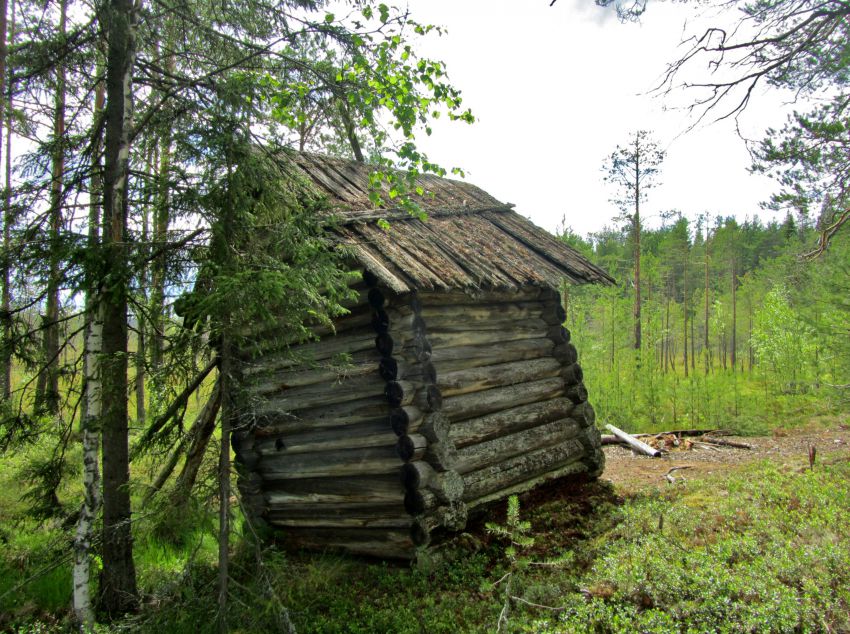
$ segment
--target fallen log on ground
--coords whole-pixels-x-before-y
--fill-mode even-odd
[[[606,424],[606,428],[619,438],[631,448],[638,452],[651,457],[660,457],[662,452],[646,444],[620,429],[610,424]]]

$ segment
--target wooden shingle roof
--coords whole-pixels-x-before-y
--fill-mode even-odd
[[[428,217],[423,221],[391,205],[391,201],[376,209],[369,199],[369,165],[310,154],[298,154],[293,158],[299,169],[328,200],[332,212],[338,221],[335,230],[361,266],[372,273],[385,285],[399,293],[421,290],[515,290],[527,286],[547,286],[557,290],[563,278],[573,283],[613,283],[612,277],[570,247],[482,190],[468,183],[427,175],[418,177],[417,183],[426,193],[415,200]],[[382,218],[390,221],[389,229],[380,228],[376,222]]]

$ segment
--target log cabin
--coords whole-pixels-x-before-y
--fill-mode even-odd
[[[607,273],[500,201],[468,183],[429,176],[417,178],[423,194],[416,200],[428,218],[419,218],[388,204],[379,210],[369,200],[369,171],[367,165],[301,153],[293,158],[299,171],[325,197],[336,219],[332,229],[350,254],[352,267],[362,273],[350,310],[324,337],[280,351],[263,346],[243,360],[240,379],[252,423],[233,437],[243,502],[252,519],[278,530],[285,543],[313,549],[331,549],[388,559],[412,559],[450,533],[462,530],[470,516],[509,496],[558,478],[599,477],[605,460],[575,347],[571,342],[559,293],[563,284],[612,283]]]

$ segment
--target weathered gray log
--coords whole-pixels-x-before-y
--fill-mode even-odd
[[[544,321],[551,326],[554,325],[562,325],[566,318],[566,314],[563,307],[559,302],[554,304],[549,304],[544,307],[542,314]]]
[[[562,377],[566,386],[569,386],[583,382],[583,373],[582,369],[578,363],[574,363],[571,365],[567,366],[562,369],[561,374]]]
[[[428,489],[444,502],[462,500],[464,486],[463,479],[458,472],[451,470],[440,472],[436,471],[426,461],[407,462],[400,471],[401,480],[407,490]]]
[[[356,359],[364,357],[366,352],[374,354],[376,333],[369,326],[364,326],[360,331],[328,336],[318,341],[313,341],[270,349],[259,348],[258,352],[259,356],[243,361],[241,367],[244,376],[305,367],[321,363],[344,354],[351,355]]]
[[[505,386],[534,381],[555,376],[559,374],[561,367],[557,360],[550,357],[545,358],[517,361],[460,370],[443,374],[438,379],[437,385],[445,398]]]
[[[605,427],[630,447],[637,452],[652,457],[660,457],[662,452],[644,443],[618,428],[610,424],[606,424]]]
[[[463,474],[480,469],[490,464],[500,463],[512,457],[559,444],[578,436],[582,428],[575,420],[565,418],[473,445],[469,445],[458,451],[456,467],[457,471]]]
[[[441,392],[435,385],[424,386],[420,383],[408,381],[391,381],[386,383],[384,393],[387,401],[392,407],[396,407],[412,405],[425,412],[437,411],[441,409],[443,401]]]
[[[579,383],[571,385],[566,389],[565,396],[570,399],[573,403],[577,404],[588,401],[588,392],[583,383]]]
[[[490,493],[472,500],[467,501],[467,507],[471,509],[491,503],[497,500],[503,500],[508,496],[529,491],[535,487],[547,482],[562,478],[580,475],[584,476],[589,474],[588,467],[583,458],[572,458],[559,466],[554,467],[538,475],[520,481],[504,488],[499,488]]]
[[[524,383],[456,396],[444,399],[442,411],[454,422],[485,415],[505,409],[561,396],[564,390],[563,380],[559,377],[553,377],[527,383]]]
[[[462,318],[470,325],[495,319],[502,321],[513,321],[538,317],[543,313],[544,303],[535,301],[521,301],[519,302],[506,302],[490,303],[480,302],[459,305],[441,304],[422,302],[421,315],[429,326],[433,320]]]
[[[430,361],[412,363],[398,360],[393,358],[382,358],[379,364],[379,371],[383,379],[387,381],[396,380],[402,380],[415,381],[423,383],[436,383],[437,373],[435,367]]]
[[[451,424],[450,419],[441,412],[433,412],[424,416],[422,423],[418,428],[418,432],[426,437],[430,443],[448,441]]]
[[[587,401],[577,404],[576,404],[570,416],[582,426],[590,426],[594,424],[596,420],[596,415],[592,405]]]
[[[437,367],[440,375],[462,369],[493,365],[515,361],[535,359],[552,356],[554,346],[550,339],[543,337],[532,339],[524,339],[505,342],[498,344],[488,343],[476,346],[460,346],[452,348],[435,348],[431,356],[431,360]]]
[[[572,343],[563,343],[554,347],[552,354],[558,361],[565,365],[573,365],[578,359],[578,351]]]
[[[379,419],[385,420],[389,410],[386,400],[382,394],[346,402],[302,409],[293,412],[271,409],[259,409],[253,413],[257,428],[255,433],[259,436],[272,436],[280,434],[296,433],[313,429],[333,427],[351,424],[357,424]],[[267,406],[267,402],[262,402],[261,407]]]
[[[365,512],[360,515],[349,516],[341,515],[331,515],[327,516],[319,514],[305,517],[292,517],[272,511],[266,513],[266,521],[275,526],[284,528],[379,528],[400,529],[412,527],[414,520],[403,508],[397,515],[389,517],[381,517],[369,514]]]
[[[374,375],[379,364],[378,357],[374,354],[372,359],[353,363],[335,364],[325,363],[322,367],[314,369],[303,368],[291,371],[277,371],[255,375],[252,379],[244,382],[243,387],[250,393],[260,397],[269,396],[283,391],[301,387],[320,385],[327,389],[342,382],[367,375]]]
[[[385,384],[378,374],[377,367],[374,367],[371,372],[338,382],[322,383],[287,389],[270,396],[259,396],[266,400],[262,404],[262,410],[285,411],[293,411],[312,408],[322,405],[328,405],[352,401],[381,394]]]
[[[375,348],[381,357],[388,357],[392,355],[396,345],[396,341],[390,333],[380,333],[375,337],[374,342]],[[403,338],[399,341],[403,342]]]
[[[527,317],[518,322],[510,318],[498,319],[494,318],[474,323],[474,330],[482,332],[491,331],[502,331],[506,328],[516,328],[523,331],[527,330],[536,333],[538,337],[547,331],[549,326],[541,317]],[[463,316],[459,314],[455,320],[444,317],[430,317],[427,322],[427,330],[429,338],[434,346],[439,334],[469,332],[473,330],[471,324],[464,321]]]
[[[303,547],[346,551],[352,554],[385,558],[412,559],[417,552],[410,534],[410,529],[346,528],[290,528],[281,534],[281,540],[293,547]]]
[[[538,299],[541,295],[540,289],[533,287],[525,287],[514,291],[473,291],[469,292],[443,291],[423,292],[419,294],[419,301],[424,306],[429,306],[479,304],[531,302]]]
[[[571,339],[571,334],[568,329],[559,324],[554,325],[549,327],[547,331],[547,337],[558,344],[565,343],[569,343]]]
[[[480,330],[463,329],[456,331],[429,332],[427,338],[433,348],[446,350],[459,347],[469,346],[492,345],[527,339],[536,339],[541,338],[543,331],[527,325],[516,324],[498,329]],[[405,341],[404,350],[412,345],[411,341]]]
[[[396,473],[392,472],[386,475],[315,478],[305,478],[273,480],[263,484],[261,478],[255,483],[262,487],[269,505],[320,503],[325,504],[352,503],[365,503],[376,504],[393,503],[402,504],[405,490]]]
[[[399,437],[396,443],[396,451],[400,459],[406,462],[417,460],[421,460],[424,456],[429,442],[425,436],[418,434],[412,434]]]
[[[449,441],[439,441],[437,442],[429,443],[425,453],[425,460],[440,470],[450,470],[454,469],[457,461],[457,451],[453,444]]]
[[[417,431],[425,414],[415,406],[406,406],[402,407],[397,407],[392,409],[389,416],[389,424],[395,434],[400,436]]]
[[[340,450],[320,453],[264,456],[257,468],[266,480],[349,476],[354,475],[374,475],[396,473],[402,464],[393,444],[386,447]]]
[[[450,437],[456,446],[460,448],[517,432],[532,427],[570,416],[574,406],[572,402],[565,398],[555,398],[494,412],[481,417],[469,419],[453,423],[450,428]]]
[[[414,360],[420,362],[430,361],[433,349],[429,338],[423,333],[417,333],[410,339],[408,339],[404,347],[400,349],[399,354],[402,358],[409,360]]]
[[[351,425],[304,431],[299,433],[257,437],[254,443],[254,449],[261,455],[284,453],[291,454],[317,452],[339,449],[384,446],[392,445],[396,440],[395,436],[384,420],[377,419]]]
[[[440,506],[426,515],[421,515],[416,517],[411,528],[411,535],[416,545],[425,545],[430,542],[431,534],[436,529],[443,528],[453,531],[463,530],[466,526],[468,515],[468,506],[461,501]]]
[[[463,498],[467,503],[500,490],[505,489],[519,482],[525,481],[575,461],[581,461],[586,455],[585,449],[577,439],[571,439],[556,445],[540,449],[496,463],[491,464],[479,470],[464,474],[465,493]]]

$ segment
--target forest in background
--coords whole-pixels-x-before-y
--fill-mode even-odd
[[[567,322],[577,343],[595,409],[601,419],[635,432],[685,428],[728,429],[744,433],[765,433],[777,427],[793,425],[809,416],[846,407],[850,393],[850,251],[846,236],[838,235],[827,252],[816,259],[805,259],[820,233],[808,217],[788,215],[784,221],[763,223],[758,217],[740,222],[731,217],[691,220],[674,211],[656,228],[641,231],[642,343],[639,351],[634,349],[633,239],[631,230],[611,228],[583,238],[566,229],[561,238],[610,272],[619,283],[612,287],[588,286],[563,288]]]
[[[438,116],[473,122],[440,61],[418,57],[406,38],[440,32],[383,3],[357,2],[347,18],[328,12],[325,2],[305,0],[211,4],[203,2],[10,2],[0,3],[0,67],[3,186],[0,448],[3,452],[0,587],[2,626],[42,632],[42,618],[61,630],[120,620],[145,632],[185,616],[185,631],[220,629],[255,618],[256,631],[292,630],[288,609],[301,627],[329,620],[326,630],[344,630],[362,596],[345,596],[337,612],[310,602],[340,567],[337,559],[308,558],[289,568],[285,554],[261,548],[231,501],[229,366],[238,321],[285,316],[287,341],[307,337],[310,320],[327,322],[342,311],[350,279],[316,219],[323,204],[286,180],[285,147],[331,152],[374,164],[374,190],[405,206],[403,176],[446,172],[417,150],[414,139]],[[632,351],[631,253],[628,232],[606,231],[588,241],[565,237],[621,280],[617,288],[571,288],[563,296],[599,417],[634,430],[697,424],[753,432],[797,423],[809,413],[834,409],[847,400],[846,231],[845,100],[840,99],[774,132],[776,165],[798,165],[785,179],[825,205],[820,227],[799,222],[763,226],[711,220],[695,227],[672,216],[663,229],[642,232],[643,338],[639,352]],[[803,1],[753,4],[748,15],[768,32],[787,30],[772,52],[793,63],[778,76],[761,46],[749,61],[771,81],[803,91],[844,84],[847,7],[795,25]],[[457,597],[504,562],[492,551],[472,559],[476,569],[458,571]],[[370,590],[399,587],[396,574],[371,567],[364,573]],[[428,603],[431,578],[420,575],[409,584],[411,610]],[[450,632],[456,622],[451,611],[422,625]],[[821,239],[821,257],[802,264],[795,257]],[[812,486],[813,497],[836,488],[826,471]],[[384,629],[400,602],[387,591]],[[259,234],[265,249],[244,248]],[[793,491],[795,484],[782,479],[776,490]],[[489,609],[474,624],[493,623]],[[828,521],[842,513],[837,499]],[[360,631],[372,631],[367,613]],[[807,63],[793,64],[802,49]]]

